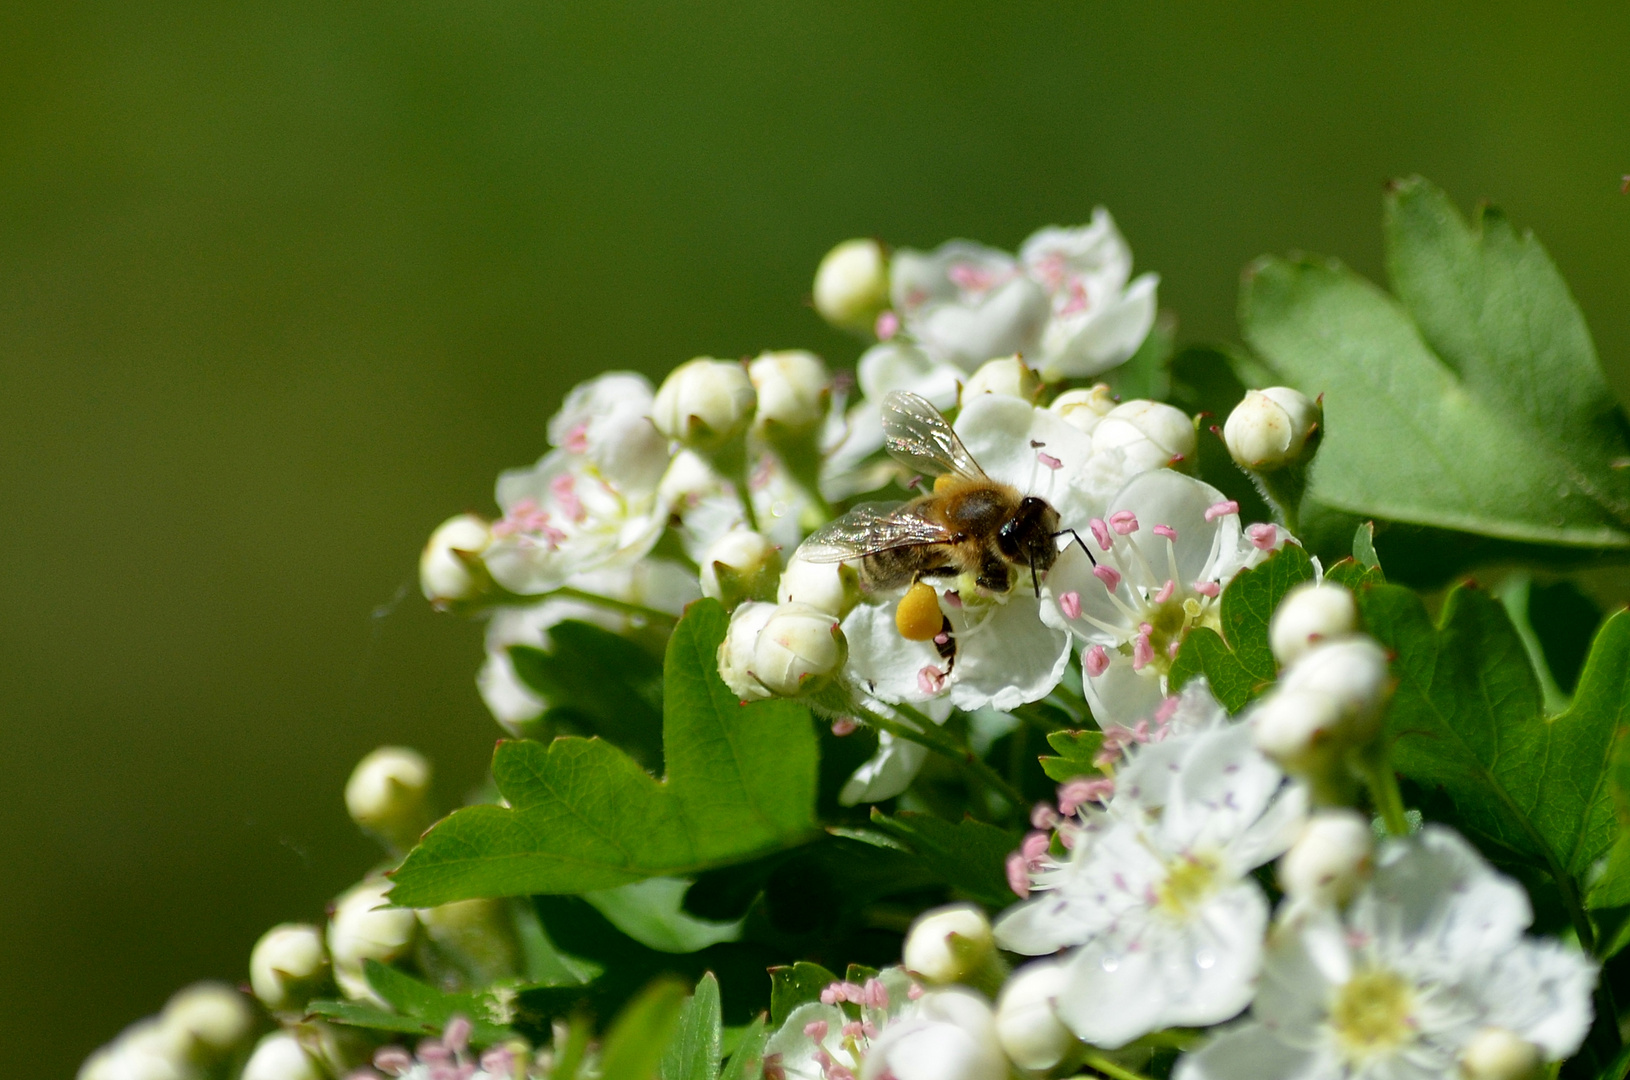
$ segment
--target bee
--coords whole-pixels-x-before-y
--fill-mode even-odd
[[[1024,495],[1010,485],[989,478],[936,408],[919,395],[899,391],[888,394],[881,407],[886,448],[895,458],[920,473],[935,476],[932,491],[905,502],[863,503],[809,536],[799,554],[812,563],[856,562],[862,586],[873,591],[909,590],[897,610],[896,621],[903,636],[913,640],[934,640],[947,660],[954,658],[949,623],[940,613],[931,582],[945,583],[970,575],[980,590],[997,595],[1008,593],[1025,567],[1038,597],[1040,577],[1059,557],[1055,538],[1071,530],[1061,530],[1058,512],[1042,498]]]

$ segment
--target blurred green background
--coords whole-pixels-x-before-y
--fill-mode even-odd
[[[1627,383],[1630,141],[1630,9],[1623,4],[820,3],[726,4],[447,2],[35,3],[0,8],[0,745],[0,1057],[13,1075],[66,1076],[86,1052],[195,977],[243,978],[250,944],[274,921],[312,917],[375,856],[346,820],[339,792],[353,761],[381,741],[407,742],[435,757],[446,802],[479,780],[497,731],[474,694],[479,628],[430,613],[413,588],[417,548],[438,520],[461,509],[489,510],[493,475],[542,453],[544,421],[572,381],[611,366],[656,373],[689,356],[807,345],[847,363],[859,348],[821,325],[804,300],[817,259],[836,240],[863,233],[920,246],[960,234],[1011,247],[1039,224],[1082,222],[1098,202],[1111,207],[1189,340],[1231,337],[1237,271],[1257,253],[1299,248],[1336,254],[1377,276],[1383,180],[1418,170],[1464,203],[1491,196],[1544,238],[1576,290],[1622,395]]]

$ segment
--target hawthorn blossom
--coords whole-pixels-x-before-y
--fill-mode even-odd
[[[960,988],[925,991],[898,967],[886,969],[862,985],[846,982],[833,983],[822,992],[820,1001],[796,1007],[765,1047],[764,1076],[774,1080],[1008,1080],[1008,1065],[997,1038],[993,1013],[983,997]]]
[[[1165,675],[1188,632],[1197,627],[1219,628],[1219,600],[1223,587],[1241,570],[1255,565],[1292,538],[1272,524],[1241,528],[1237,505],[1200,480],[1162,468],[1133,476],[1111,501],[1105,514],[1090,519],[1083,542],[1064,549],[1048,577],[1047,590],[1050,601],[1043,614],[1049,625],[1066,628],[1083,643],[1084,692],[1101,724],[1139,715],[1165,695]]]
[[[1261,982],[1249,1019],[1180,1061],[1176,1080],[1449,1080],[1460,1076],[1471,1049],[1491,1039],[1530,1051],[1534,1063],[1564,1059],[1579,1047],[1591,1023],[1596,966],[1573,947],[1523,936],[1533,916],[1524,889],[1489,866],[1463,838],[1445,827],[1430,825],[1412,837],[1390,840],[1382,847],[1372,881],[1357,894],[1343,918],[1332,906],[1302,911],[1271,935]]]
[[[1116,774],[1114,793],[1104,811],[1088,810],[1068,862],[1038,873],[1031,884],[1039,894],[1005,914],[995,927],[999,944],[1012,951],[1039,956],[1070,947],[1057,1004],[1058,1017],[1082,1040],[1111,1049],[1168,1026],[1207,1026],[1230,1018],[1250,1003],[1259,967],[1270,906],[1250,872],[1284,852],[1296,835],[1306,808],[1303,790],[1285,785],[1283,774],[1253,748],[1249,727],[1229,723],[1144,749]]]
[[[1019,255],[1030,277],[1042,283],[1051,298],[1051,316],[1043,332],[1036,365],[1045,380],[1094,376],[1129,359],[1148,335],[1156,317],[1158,275],[1148,272],[1132,280],[1132,252],[1106,209],[1096,207],[1090,225],[1071,229],[1052,227],[1039,230],[1022,244]]]
[[[968,374],[950,362],[935,360],[920,348],[908,342],[889,341],[870,348],[857,363],[856,380],[862,396],[842,418],[843,422],[827,445],[827,456],[822,466],[821,491],[829,499],[840,499],[884,486],[891,480],[901,477],[902,467],[891,461],[873,459],[883,450],[882,402],[890,391],[913,392],[943,411],[956,406],[961,382]]]
[[[736,484],[718,473],[701,455],[684,448],[677,453],[659,485],[658,503],[666,508],[686,556],[700,564],[709,548],[729,532],[751,528]],[[747,444],[755,466],[748,472],[747,485],[760,532],[777,547],[790,551],[801,540],[812,504],[808,495],[794,482],[787,469],[752,436]]]

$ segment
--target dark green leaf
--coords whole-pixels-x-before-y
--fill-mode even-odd
[[[1324,577],[1325,582],[1341,585],[1356,593],[1365,586],[1384,583],[1385,579],[1378,568],[1369,567],[1354,558],[1345,558],[1325,570]]]
[[[622,636],[586,623],[568,620],[550,628],[550,651],[522,645],[512,646],[509,651],[517,675],[559,715],[592,734],[606,738],[654,773],[662,771],[662,665],[648,651]]]
[[[446,993],[396,969],[369,959],[364,966],[369,985],[387,1004],[387,1010],[360,1002],[320,1000],[310,1003],[309,1012],[350,1026],[430,1036],[439,1035],[453,1016],[463,1016],[472,1022],[471,1042],[482,1047],[514,1037],[515,1001],[518,992],[525,988],[506,983],[471,993]]]
[[[1371,570],[1380,571],[1380,563],[1374,547],[1374,523],[1366,521],[1358,526],[1353,538],[1352,549],[1353,558],[1364,567]]]
[[[1074,778],[1095,776],[1101,772],[1093,762],[1102,745],[1103,735],[1102,731],[1082,730],[1051,732],[1046,737],[1051,747],[1058,752],[1058,756],[1041,756],[1039,760],[1044,773],[1051,779],[1059,783],[1065,783]]]
[[[684,910],[683,905],[690,881],[663,877],[648,879],[614,889],[584,894],[584,898],[621,931],[647,947],[667,953],[692,953],[720,943],[740,940],[742,928],[740,920],[725,922],[701,919]]]
[[[675,979],[660,979],[652,984],[629,1003],[618,1017],[604,1041],[600,1063],[600,1080],[652,1080],[678,1021],[686,999],[685,984]]]
[[[927,865],[931,871],[963,894],[988,906],[998,907],[1013,903],[1013,895],[1007,883],[1005,868],[1007,856],[1019,847],[1023,836],[968,817],[954,824],[927,814],[902,812],[891,817],[874,808],[871,818],[876,825],[904,841]]]
[[[770,968],[770,975],[772,983],[770,1016],[772,1026],[778,1029],[799,1005],[818,1001],[822,990],[838,979],[832,972],[815,963],[799,961],[790,966]]]
[[[718,1077],[721,1052],[721,1015],[718,983],[712,973],[706,973],[696,985],[695,989],[682,1008],[674,1034],[663,1054],[659,1072],[660,1080],[714,1080]]]
[[[469,897],[584,892],[611,888],[656,875],[682,876],[792,846],[815,836],[816,738],[806,709],[781,699],[742,705],[716,675],[716,654],[729,618],[716,600],[693,603],[670,639],[665,670],[664,720],[667,778],[656,782],[624,753],[599,739],[560,738],[547,745],[524,740],[499,743],[492,771],[508,807],[480,805],[460,810],[435,826],[395,873],[392,901],[407,906],[431,906]]]
[[[763,1051],[770,1034],[766,1028],[764,1015],[760,1014],[745,1030],[730,1055],[729,1061],[722,1074],[721,1080],[759,1080],[762,1075]]]

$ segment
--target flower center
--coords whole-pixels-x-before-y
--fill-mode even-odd
[[[1365,969],[1357,973],[1341,988],[1330,1014],[1330,1021],[1342,1052],[1351,1060],[1359,1060],[1391,1052],[1414,1037],[1416,1030],[1411,1014],[1414,1006],[1414,992],[1405,980],[1393,972],[1380,969]]]
[[[1216,890],[1221,868],[1219,860],[1211,854],[1186,853],[1167,864],[1167,875],[1156,890],[1156,898],[1159,909],[1175,917],[1185,917]]]

